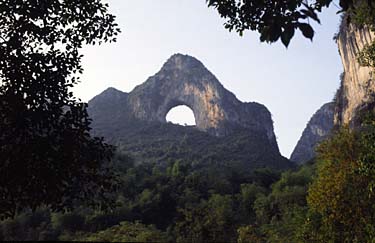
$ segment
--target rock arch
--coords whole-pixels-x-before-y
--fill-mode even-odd
[[[193,110],[189,107],[185,105],[179,105],[172,107],[167,113],[165,117],[166,121],[171,123],[183,125],[194,126],[196,125],[196,121],[195,116]]]
[[[178,105],[185,105],[192,109],[196,120],[196,126],[199,130],[206,131],[217,136],[223,136],[240,127],[265,133],[273,144],[277,144],[273,130],[273,123],[269,111],[262,105],[254,102],[248,103],[243,103],[236,98],[230,91],[226,90],[211,72],[207,70],[201,62],[191,56],[176,54],[169,59],[158,73],[150,78],[144,83],[138,86],[129,94],[128,101],[129,108],[134,117],[141,120],[148,121],[166,122],[165,118],[169,110]]]
[[[152,77],[129,93],[122,92],[113,88],[109,88],[89,101],[88,111],[92,121],[93,135],[103,137],[110,143],[116,145],[123,151],[129,152],[139,162],[153,162],[164,164],[166,158],[164,153],[155,154],[155,151],[164,151],[167,146],[179,146],[183,140],[185,146],[193,152],[203,167],[210,160],[227,165],[232,160],[238,169],[238,163],[243,163],[247,168],[251,168],[268,166],[278,168],[285,168],[290,166],[289,162],[280,155],[273,130],[273,124],[270,113],[265,106],[254,102],[241,102],[229,91],[224,88],[212,73],[205,68],[202,63],[192,57],[178,54],[171,57],[157,74]],[[163,125],[166,121],[165,116],[171,108],[180,105],[186,105],[195,113],[196,127],[179,128],[175,126]],[[207,157],[206,149],[215,148],[216,146],[218,154],[212,154]],[[185,159],[186,150],[182,150],[180,154]],[[193,129],[198,129],[207,133],[198,132]]]

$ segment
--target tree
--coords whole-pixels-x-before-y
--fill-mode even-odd
[[[312,40],[314,36],[314,31],[311,25],[310,21],[320,23],[319,14],[328,7],[333,4],[333,0],[293,0],[283,1],[265,0],[261,1],[249,0],[206,0],[209,7],[213,7],[217,10],[221,17],[227,20],[224,26],[230,31],[234,30],[242,36],[243,32],[247,30],[256,31],[260,33],[260,40],[263,42],[273,43],[281,39],[282,43],[287,47],[294,36],[296,28],[302,32],[303,36]],[[366,9],[367,13],[375,14],[375,5],[373,5],[371,0],[339,0],[340,9],[341,8],[339,12],[348,12],[354,19],[358,20],[360,16],[368,17],[372,15],[363,15],[363,11],[357,11],[357,8],[361,10]],[[366,4],[365,9],[357,6]],[[360,21],[369,20],[369,18],[361,18]]]
[[[186,207],[177,209],[180,215],[175,224],[176,242],[231,242],[235,240],[235,226],[233,205],[233,201],[230,195],[212,194],[208,200],[201,200],[197,205],[189,205]]]
[[[252,223],[249,228],[243,228],[238,232],[243,235],[241,236],[244,241],[248,237],[252,238],[256,236],[260,237],[261,236],[266,238],[268,242],[304,242],[299,239],[301,231],[300,229],[305,220],[307,209],[306,195],[309,184],[311,183],[314,172],[314,168],[309,165],[304,165],[296,171],[287,171],[281,174],[281,179],[271,185],[272,191],[268,194],[259,192],[253,204],[253,208],[256,214],[256,224]]]
[[[105,230],[92,234],[87,237],[81,237],[77,240],[80,240],[94,242],[167,242],[168,239],[165,233],[157,229],[153,226],[147,225],[142,224],[138,222],[134,223],[125,222],[121,222],[120,225],[117,225]]]
[[[72,207],[74,203],[83,199],[92,204],[95,198],[108,198],[108,190],[114,189],[113,174],[106,165],[112,156],[112,147],[104,143],[102,139],[90,137],[89,129],[90,121],[86,109],[87,105],[74,98],[70,88],[79,82],[78,74],[82,73],[80,48],[85,44],[91,44],[115,41],[119,30],[116,26],[114,16],[108,13],[108,5],[96,0],[2,0],[0,4],[0,109],[0,216],[13,216],[26,208],[34,209],[41,205],[49,206],[54,210],[62,210]]]
[[[246,225],[248,226],[244,226],[240,227],[237,231],[238,233],[238,237],[237,242],[240,243],[248,242],[259,243],[265,242],[265,241],[264,237],[260,233],[258,228],[251,225]]]
[[[330,241],[335,242],[373,242],[375,238],[375,213],[374,209],[375,202],[372,187],[375,181],[373,176],[373,172],[375,132],[375,126],[364,130],[354,131],[344,128],[339,131],[330,139],[319,146],[319,154],[318,175],[309,189],[308,198],[308,203],[313,215],[316,212],[321,219],[321,227],[314,227],[319,234],[310,231],[310,235],[321,237],[323,234],[324,242]]]

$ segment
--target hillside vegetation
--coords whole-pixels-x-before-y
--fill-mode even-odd
[[[319,147],[317,161],[312,161],[298,168],[282,172],[265,168],[246,173],[233,169],[216,165],[208,165],[198,170],[194,168],[189,160],[169,160],[164,169],[152,163],[137,164],[128,156],[118,153],[113,164],[121,179],[121,186],[118,192],[112,194],[116,199],[116,205],[112,210],[88,209],[78,205],[74,211],[63,214],[51,212],[42,208],[35,212],[24,212],[14,219],[4,220],[0,225],[0,239],[5,240],[79,240],[151,242],[156,240],[175,242],[353,242],[372,242],[375,238],[374,234],[375,220],[374,200],[375,170],[372,162],[375,156],[375,123],[370,120],[355,131],[345,128],[339,130]]]

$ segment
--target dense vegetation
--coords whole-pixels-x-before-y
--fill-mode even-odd
[[[80,63],[82,56],[80,52],[83,45],[115,41],[119,32],[114,21],[115,17],[108,13],[108,5],[96,0],[51,1],[47,0],[1,0],[0,5],[0,157],[0,217],[14,216],[27,208],[35,209],[42,205],[47,205],[55,210],[64,210],[73,206],[76,201],[95,203],[107,203],[106,191],[114,189],[115,183],[113,172],[104,165],[111,160],[113,154],[112,147],[102,141],[104,139],[92,137],[90,133],[90,120],[87,113],[87,105],[74,97],[70,88],[79,82],[79,75],[83,70]]]
[[[266,166],[275,169],[288,169],[295,165],[280,155],[277,146],[272,145],[264,133],[257,131],[251,131],[240,128],[227,136],[221,137],[214,136],[190,126],[185,127],[169,123],[167,124],[143,122],[137,121],[137,125],[126,124],[122,130],[116,133],[116,136],[121,138],[117,145],[118,150],[126,153],[132,156],[136,162],[149,163],[155,163],[165,168],[166,164],[170,161],[180,160],[189,161],[194,170],[202,167],[215,165],[226,166],[231,169],[246,173],[252,169]]]
[[[35,212],[26,211],[12,219],[0,222],[0,240],[40,240],[45,239],[58,240],[152,241],[203,242],[328,242],[372,242],[375,238],[375,201],[374,197],[375,171],[373,163],[375,156],[375,123],[372,118],[366,120],[357,131],[344,128],[337,130],[333,136],[319,146],[317,161],[312,161],[298,168],[282,172],[264,168],[257,169],[244,173],[224,165],[210,165],[200,168],[193,168],[190,160],[170,160],[165,168],[151,163],[137,164],[128,156],[118,153],[114,160],[115,170],[119,172],[121,180],[121,189],[115,194],[116,206],[113,210],[91,209],[78,205],[73,211],[64,213],[54,213],[46,208],[40,208]]]
[[[237,237],[237,230],[239,226],[255,223],[256,217],[256,211],[252,208],[257,197],[268,195],[272,190],[270,186],[280,178],[280,173],[266,168],[256,170],[251,173],[239,173],[226,167],[210,166],[192,171],[190,162],[179,160],[170,162],[165,169],[149,164],[135,165],[129,157],[122,155],[117,155],[115,161],[117,171],[121,174],[122,186],[120,192],[116,195],[117,205],[113,212],[103,211],[99,208],[95,210],[77,206],[75,210],[66,214],[52,213],[47,209],[40,208],[36,213],[26,212],[13,219],[9,219],[1,223],[0,235],[3,240],[42,239],[61,240],[84,239],[113,239],[129,239],[143,241],[152,235],[156,239],[176,240],[180,242],[193,241],[235,241]],[[134,232],[139,232],[132,235],[136,238],[125,238],[132,236],[120,235],[120,232]]]
[[[77,136],[77,141],[84,140],[88,143],[77,143],[77,147],[88,144],[83,157],[67,157],[58,164],[54,163],[65,150],[51,146],[51,150],[45,149],[47,144],[44,135],[32,131],[40,147],[29,150],[30,140],[10,140],[15,136],[10,129],[2,138],[4,154],[17,165],[11,170],[2,166],[1,210],[16,216],[0,222],[0,240],[61,240],[114,241],[166,241],[189,242],[232,241],[245,242],[375,242],[375,165],[375,126],[374,117],[366,117],[361,126],[354,130],[345,127],[336,131],[332,137],[320,145],[317,159],[299,168],[283,172],[265,168],[251,169],[226,163],[215,163],[215,156],[203,166],[195,166],[194,159],[188,156],[172,156],[174,151],[185,146],[168,147],[165,167],[155,162],[137,164],[129,157],[120,152],[128,147],[122,147],[113,159],[113,166],[106,171],[118,171],[120,190],[114,192],[103,180],[99,185],[89,178],[103,175],[99,163],[106,155],[107,146],[100,140],[92,140],[88,133],[88,120],[84,105],[75,101],[66,88],[76,81],[67,78],[72,70],[58,78],[64,83],[51,91],[63,89],[62,93],[50,96],[46,93],[40,94],[40,89],[29,87],[43,83],[42,87],[51,79],[50,68],[44,69],[27,61],[30,54],[39,54],[42,61],[46,56],[53,60],[59,59],[54,49],[46,53],[31,53],[25,42],[30,41],[23,34],[31,35],[21,27],[41,18],[44,9],[48,14],[48,3],[54,1],[34,1],[46,4],[36,10],[36,5],[28,4],[11,9],[5,0],[2,7],[1,23],[10,25],[2,33],[12,33],[22,42],[16,42],[12,35],[1,38],[2,63],[12,59],[21,59],[2,69],[2,102],[9,104],[2,114],[5,128],[13,120],[18,126],[25,125],[25,135],[31,129],[47,123],[50,133],[47,138],[53,139],[55,146],[66,146],[68,152],[73,151],[55,135],[56,128],[35,114],[52,105],[53,98],[61,97],[56,109],[46,121],[56,117],[68,118],[55,121],[66,121],[68,133],[60,137],[71,140],[72,134]],[[84,186],[96,183],[85,192],[93,192],[98,187],[101,194],[116,201],[115,207],[109,210],[98,205],[91,207],[82,204],[80,188],[82,181]],[[38,28],[28,29],[44,42],[46,33],[55,33],[44,30],[48,27],[44,21],[43,35],[38,35]],[[32,15],[27,19],[21,17],[7,18],[14,11],[23,11]],[[363,63],[372,66],[373,56],[369,48],[368,55],[363,57]],[[24,94],[45,97],[44,103],[39,103]],[[30,168],[21,166],[26,162],[19,156],[33,159]],[[50,209],[73,208],[63,213],[54,212]],[[52,195],[48,187],[64,184],[55,188],[57,193]],[[79,62],[73,61],[73,70],[80,70]],[[35,73],[47,74],[48,79],[36,77]],[[85,31],[89,42],[97,39]],[[279,36],[268,36],[265,40],[274,41]],[[80,49],[80,42],[73,38],[76,49]],[[62,107],[70,106],[71,112],[63,112]],[[21,65],[15,69],[13,64],[30,64],[25,68]],[[42,148],[41,154],[27,153]],[[68,173],[59,181],[60,171]],[[32,182],[39,178],[43,183],[29,183],[31,177]],[[97,147],[104,152],[91,154]],[[8,180],[7,174],[20,180]],[[16,196],[9,201],[9,191]],[[217,151],[212,151],[215,155],[226,156]],[[26,83],[13,82],[13,77]],[[316,1],[326,5],[332,1]],[[70,134],[71,122],[76,125]],[[75,166],[73,177],[70,165]],[[150,154],[159,160],[158,154]],[[353,2],[341,0],[342,4]],[[235,150],[228,158],[236,155]],[[25,73],[30,75],[19,79]],[[57,6],[54,10],[64,10]],[[241,143],[234,139],[231,143]],[[12,164],[3,162],[1,166]],[[94,4],[98,1],[86,1]],[[72,193],[78,197],[69,197]],[[87,198],[90,193],[82,197]],[[70,164],[60,163],[66,161]]]

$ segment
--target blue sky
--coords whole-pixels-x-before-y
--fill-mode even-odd
[[[223,26],[224,20],[220,18],[214,9],[207,8],[205,0],[108,0],[111,12],[115,14],[122,31],[117,43],[84,48],[83,65],[85,69],[81,82],[74,90],[77,97],[87,101],[108,87],[113,87],[128,92],[158,71],[166,60],[174,53],[189,54],[199,59],[219,79],[222,84],[242,101],[255,101],[266,105],[273,117],[275,130],[281,152],[284,156],[289,157],[303,130],[314,112],[325,103],[331,101],[339,84],[339,76],[343,69],[336,44],[333,40],[333,35],[338,31],[339,16],[334,13],[338,10],[333,6],[321,16],[322,25],[316,25],[316,35],[313,42],[303,38],[298,33],[287,50],[281,43],[271,44],[260,43],[258,33],[248,32],[241,38],[235,33],[229,33]],[[183,111],[174,115],[181,120],[189,119],[189,113]]]

